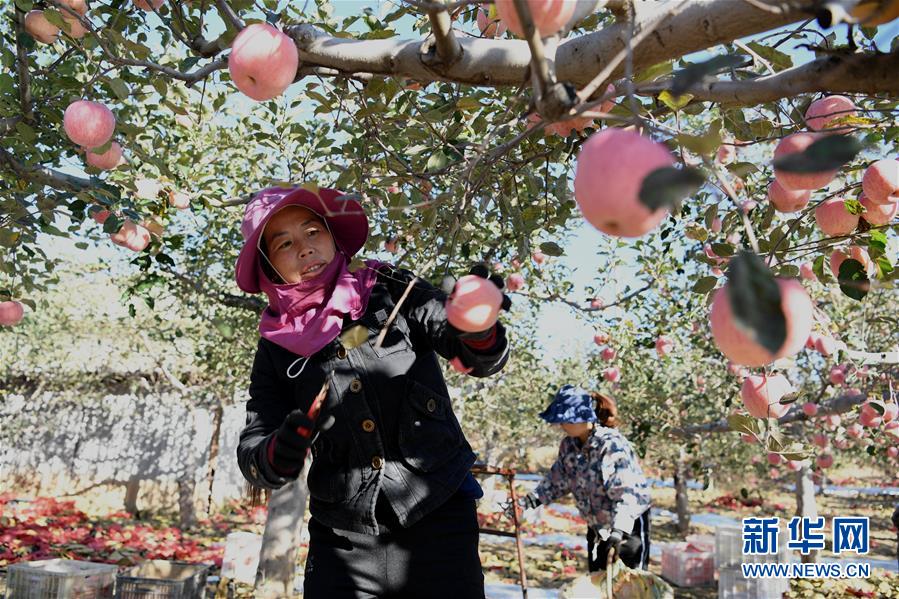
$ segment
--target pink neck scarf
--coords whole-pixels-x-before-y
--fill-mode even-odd
[[[294,353],[307,358],[323,348],[340,334],[345,314],[356,320],[364,314],[374,285],[377,279],[377,270],[383,263],[373,260],[365,260],[366,268],[360,268],[354,273],[349,271],[346,257],[338,252],[335,257],[323,271],[311,279],[294,284],[275,285],[260,269],[260,286],[269,298],[269,305],[262,314],[259,328],[261,336]]]

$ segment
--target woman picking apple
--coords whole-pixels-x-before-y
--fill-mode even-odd
[[[261,334],[250,379],[247,419],[237,451],[241,472],[254,487],[275,489],[298,477],[311,447],[312,459],[307,479],[310,496],[309,551],[306,563],[304,596],[310,599],[369,596],[484,598],[484,580],[478,553],[478,527],[475,502],[483,493],[469,470],[476,459],[454,414],[437,354],[481,378],[500,371],[509,357],[505,332],[496,315],[508,302],[494,279],[488,280],[486,269],[460,279],[449,296],[406,271],[369,259],[363,268],[350,270],[349,263],[368,238],[368,220],[359,203],[335,190],[273,187],[262,190],[247,204],[241,227],[245,242],[236,265],[237,284],[247,293],[265,292],[269,300],[259,325]],[[414,284],[395,315],[394,310],[412,280]]]
[[[629,567],[647,569],[650,544],[650,498],[649,487],[630,443],[617,429],[618,413],[615,400],[607,395],[591,392],[566,384],[557,393],[552,403],[540,416],[548,423],[560,425],[567,436],[561,442],[558,457],[548,473],[532,493],[518,500],[522,508],[534,508],[542,504],[546,505],[572,492],[578,509],[588,524],[588,567],[591,572],[605,569],[610,549]]]

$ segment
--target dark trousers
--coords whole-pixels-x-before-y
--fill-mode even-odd
[[[381,598],[412,598],[484,599],[484,578],[478,552],[479,535],[475,501],[457,493],[443,505],[408,528],[401,527],[387,504],[379,499],[376,511],[379,527],[383,521],[388,531],[375,536],[329,528],[313,519],[309,521],[310,542],[305,571],[304,599]]]
[[[622,561],[630,568],[648,569],[650,549],[650,512],[648,508],[636,521],[630,535],[625,538],[620,551]],[[608,552],[609,551],[608,542],[600,540],[598,546],[596,545],[597,535],[591,526],[587,532],[588,552],[588,570],[592,572],[606,569]]]

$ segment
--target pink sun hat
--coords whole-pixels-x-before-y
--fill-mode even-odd
[[[338,249],[350,259],[363,247],[368,235],[368,219],[360,203],[352,197],[334,189],[318,188],[317,192],[301,187],[270,187],[257,192],[246,206],[241,225],[241,232],[244,239],[244,245],[238,257],[235,271],[237,284],[245,293],[261,293],[259,282],[260,270],[259,239],[267,222],[278,211],[287,206],[300,206],[308,209],[320,216],[329,228]]]

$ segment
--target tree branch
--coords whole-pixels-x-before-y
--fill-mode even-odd
[[[246,26],[244,22],[234,11],[232,7],[228,4],[227,0],[216,0],[216,5],[224,21],[229,24],[238,31],[241,31]]]
[[[805,93],[818,92],[875,94],[880,93],[899,94],[899,77],[895,76],[899,68],[899,51],[890,54],[860,53],[846,56],[832,55],[771,75],[737,81],[716,81],[708,83],[700,83],[685,91],[694,97],[694,101],[708,101],[726,104],[755,105]],[[671,79],[639,87],[639,92],[654,94],[670,88]]]
[[[429,66],[439,65],[450,66],[460,58],[462,51],[461,45],[453,32],[449,13],[441,2],[437,4],[441,4],[440,8],[434,7],[427,9],[433,35],[433,45],[428,41],[422,47],[422,60]],[[436,56],[430,52],[432,48],[436,50]]]
[[[791,410],[777,421],[781,425],[797,422],[808,421],[830,414],[837,414],[846,412],[866,401],[867,397],[864,393],[842,395],[820,406],[816,416],[810,417],[803,412],[801,405],[797,402]],[[726,419],[719,420],[708,423],[671,429],[667,432],[677,436],[689,436],[695,434],[732,432]]]
[[[17,62],[17,70],[19,82],[18,89],[20,104],[22,108],[22,116],[26,122],[32,121],[34,117],[33,108],[33,102],[30,83],[30,75],[28,67],[28,56],[27,51],[21,42],[21,36],[24,31],[24,23],[25,13],[21,11],[16,6],[15,11],[15,21]]]
[[[407,39],[361,40],[334,38],[307,23],[286,28],[285,32],[297,42],[301,61],[308,65],[332,68],[343,73],[366,73],[406,77],[424,82],[438,80],[485,86],[517,86],[527,78],[530,55],[527,42],[520,40],[493,40],[474,37],[459,39],[463,55],[453,64],[438,70],[422,63],[420,59],[420,41]],[[634,70],[639,70],[658,63],[742,37],[767,31],[802,19],[805,15],[797,8],[786,9],[780,14],[774,14],[748,4],[731,0],[711,0],[704,2],[691,2],[658,26],[655,32],[634,49]],[[629,24],[615,23],[599,31],[561,42],[556,53],[557,79],[582,87],[589,83],[607,61],[624,47]],[[646,9],[637,11],[634,27],[638,32],[649,26],[662,14],[669,12],[676,0],[661,0],[646,4]],[[624,72],[620,66],[609,75],[616,78]],[[767,4],[778,5],[774,0],[768,0]]]
[[[10,133],[15,129],[15,125],[24,118],[20,115],[16,115],[18,116],[4,118],[0,118],[0,136],[4,136]]]
[[[60,189],[64,189],[72,191],[79,191],[93,186],[91,180],[63,173],[44,167],[29,167],[18,162],[6,149],[0,148],[0,162],[6,163],[12,171],[21,178]]]

